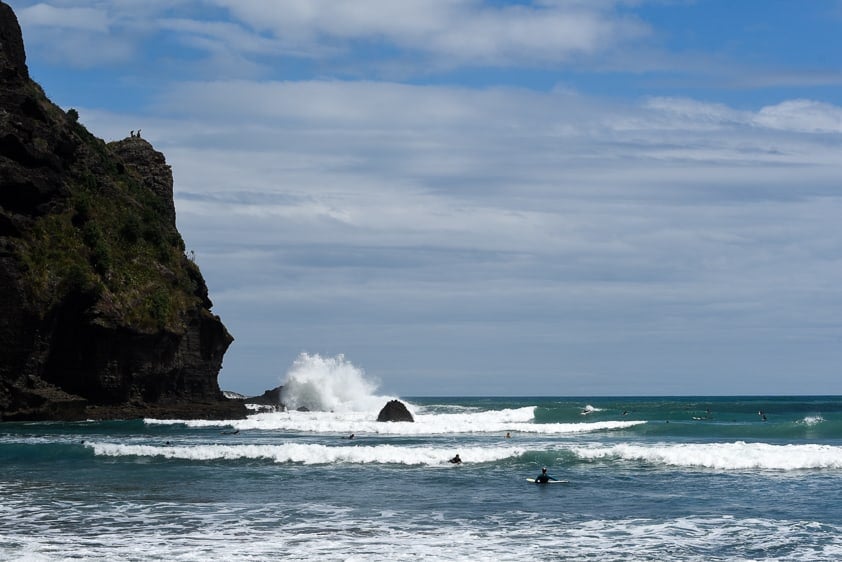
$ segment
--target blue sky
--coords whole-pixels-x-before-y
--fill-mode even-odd
[[[46,2],[15,0],[32,76],[58,105],[77,108],[88,129],[109,141],[139,128],[173,166],[178,227],[206,277],[215,309],[236,339],[225,358],[220,385],[249,395],[279,385],[300,352],[341,355],[379,382],[381,391],[401,395],[842,394],[842,1],[564,0],[553,1],[393,0],[58,0]]]

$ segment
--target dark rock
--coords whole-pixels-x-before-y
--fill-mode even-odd
[[[176,228],[172,173],[163,155],[142,139],[134,137],[107,144],[93,135],[79,122],[76,110],[65,111],[51,103],[39,85],[29,79],[20,27],[10,6],[0,1],[0,420],[159,417],[243,417],[247,411],[242,401],[225,399],[216,381],[225,352],[233,339],[217,315],[213,315],[207,287],[198,266],[185,255],[184,243]]]
[[[412,415],[404,404],[398,400],[391,400],[382,408],[378,415],[377,421],[381,422],[396,421],[400,421],[415,422]]]
[[[281,392],[284,386],[279,386],[273,389],[266,390],[262,395],[254,397],[246,398],[244,402],[251,404],[274,406],[278,407],[282,406],[281,397]]]
[[[138,174],[145,188],[158,195],[167,219],[171,225],[175,228],[175,211],[173,195],[173,179],[170,166],[166,164],[164,155],[160,152],[156,151],[150,143],[139,137],[132,137],[119,141],[109,143],[109,148],[130,168]]]
[[[10,73],[14,72],[20,74],[23,78],[28,78],[28,72],[22,35],[18,21],[11,7],[0,1],[0,73]]]

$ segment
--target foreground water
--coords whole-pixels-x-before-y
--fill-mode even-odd
[[[219,422],[153,421],[58,423],[5,423],[0,427],[0,560],[256,560],[279,559],[364,560],[454,559],[741,560],[842,560],[842,397],[714,398],[407,398],[416,423],[377,423],[377,408],[344,408],[340,411],[261,413],[244,420]],[[526,483],[544,467],[570,484],[543,486]],[[447,462],[459,452],[463,465]]]

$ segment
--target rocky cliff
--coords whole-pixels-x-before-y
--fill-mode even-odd
[[[20,28],[11,7],[0,1],[0,419],[82,419],[90,417],[227,417],[245,414],[241,403],[224,399],[216,380],[225,352],[233,339],[217,316],[213,315],[206,285],[197,265],[185,256],[184,244],[175,224],[171,171],[163,155],[138,136],[107,144],[84,129],[75,110],[64,111],[52,103],[29,76]]]

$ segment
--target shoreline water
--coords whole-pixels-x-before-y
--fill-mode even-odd
[[[694,398],[406,398],[417,422],[372,422],[376,410],[258,413],[244,420],[172,420],[9,423],[0,425],[0,554],[3,560],[264,560],[268,558],[344,560],[517,560],[527,556],[545,559],[830,560],[842,558],[842,500],[837,499],[842,480],[842,402],[836,397],[718,398],[708,420],[692,419],[711,402]],[[543,488],[525,481],[543,467],[570,484]],[[457,452],[464,461],[457,467],[447,461]],[[767,410],[767,422],[757,414]]]

